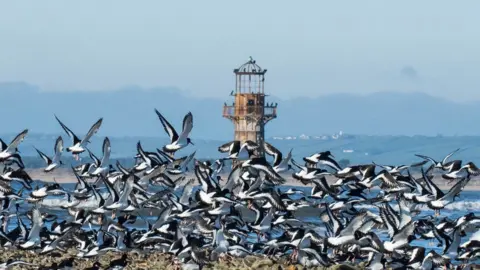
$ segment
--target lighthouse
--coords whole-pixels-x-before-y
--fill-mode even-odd
[[[260,67],[251,56],[248,61],[237,68],[233,70],[235,77],[235,88],[231,93],[234,99],[233,103],[229,105],[225,104],[223,110],[223,117],[232,121],[234,125],[234,139],[242,143],[248,140],[255,142],[259,145],[256,155],[259,157],[265,157],[264,149],[265,125],[270,121],[276,118],[277,104],[267,104],[265,99],[267,95],[265,93],[265,75],[267,70]]]

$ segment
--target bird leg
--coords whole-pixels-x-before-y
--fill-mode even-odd
[[[299,249],[295,248],[292,253],[290,257],[291,262],[293,263],[295,260],[296,255],[297,257],[298,250]]]
[[[173,269],[176,270],[180,270],[182,269],[181,264],[181,263],[177,258],[173,258]]]
[[[111,218],[114,219],[115,219],[116,215],[116,210],[113,210],[112,213]]]
[[[227,262],[226,255],[225,253],[221,253],[220,255],[219,253],[218,261],[222,263],[225,262]]]

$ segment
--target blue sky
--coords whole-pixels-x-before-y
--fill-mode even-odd
[[[144,87],[171,86],[188,91],[197,96],[227,96],[234,85],[232,69],[245,62],[251,54],[261,66],[268,69],[266,91],[279,97],[312,96],[339,92],[364,93],[383,91],[421,91],[429,94],[461,101],[480,98],[480,51],[480,27],[480,1],[372,1],[309,1],[253,0],[231,1],[220,0],[188,1],[82,1],[76,2],[55,0],[43,1],[0,1],[0,81],[26,81],[47,90],[63,91],[82,90],[96,91],[120,88],[127,85],[138,85]]]

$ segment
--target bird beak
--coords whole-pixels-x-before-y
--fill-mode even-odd
[[[331,158],[335,159],[334,155],[332,154],[330,154]]]
[[[191,141],[190,140],[190,144],[194,145],[195,144]]]

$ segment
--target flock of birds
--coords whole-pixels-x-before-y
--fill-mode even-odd
[[[0,244],[6,249],[34,250],[40,255],[74,249],[77,257],[92,258],[92,269],[121,269],[128,264],[128,252],[158,252],[171,254],[174,265],[186,269],[199,269],[218,260],[226,261],[251,255],[282,259],[308,267],[333,265],[346,262],[364,262],[367,269],[434,269],[438,268],[471,269],[473,263],[480,258],[480,217],[472,213],[453,219],[438,216],[444,207],[455,200],[473,176],[480,174],[480,170],[471,162],[462,165],[461,160],[447,161],[456,151],[439,161],[420,154],[421,162],[409,165],[393,166],[370,164],[341,167],[329,151],[317,153],[304,158],[301,165],[292,158],[292,150],[285,156],[268,142],[260,146],[251,141],[232,141],[217,148],[225,156],[215,161],[202,161],[195,159],[195,153],[179,158],[175,157],[175,153],[193,143],[189,136],[193,127],[193,116],[189,112],[184,119],[180,135],[161,113],[154,110],[170,139],[168,144],[154,151],[146,151],[138,141],[135,165],[130,169],[117,162],[116,166],[110,163],[111,146],[108,137],[103,140],[103,158],[96,157],[88,148],[91,138],[101,128],[102,118],[95,123],[84,138],[80,138],[56,117],[57,121],[72,141],[71,146],[64,148],[62,136],[55,141],[53,157],[37,149],[39,156],[45,160],[45,172],[51,172],[64,165],[61,160],[63,150],[70,152],[81,165],[70,167],[78,182],[73,189],[57,183],[42,183],[40,187],[32,188],[32,180],[26,172],[18,147],[27,135],[28,130],[23,131],[8,144],[1,141],[0,160],[3,170],[0,179],[0,198],[3,202],[1,215]],[[55,215],[41,204],[48,197],[64,198],[60,205],[65,214]],[[10,260],[0,265],[4,269],[18,264],[46,269],[68,269],[68,263],[62,265],[40,266],[17,260]],[[289,170],[299,183],[312,186],[311,190],[281,187]],[[455,182],[447,192],[441,190],[433,181],[434,170],[440,170],[444,179]],[[95,258],[109,252],[123,252],[121,258],[106,266],[101,265]],[[413,244],[421,238],[438,247],[434,248]],[[422,175],[418,178],[410,173],[411,167],[419,167]],[[87,152],[93,162],[83,163],[79,156]],[[257,154],[261,150],[273,158],[271,162]],[[231,163],[231,170],[227,177],[221,172]],[[19,182],[17,191],[14,187],[13,182]],[[435,211],[434,217],[425,208]],[[88,201],[89,207],[81,206]]]

